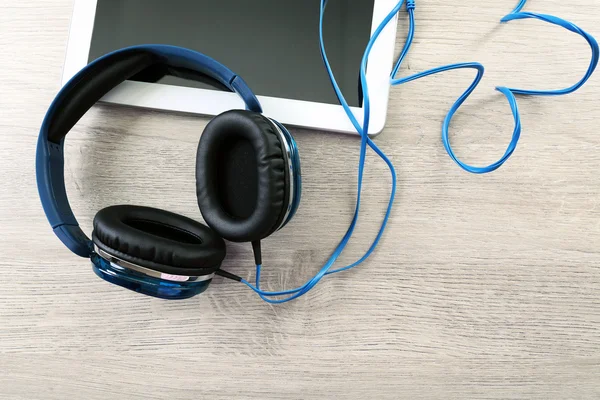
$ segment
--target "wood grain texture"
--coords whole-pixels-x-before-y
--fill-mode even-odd
[[[318,285],[309,295],[283,306],[267,306],[245,287],[216,279],[206,294],[184,302],[167,302],[141,296],[96,279],[87,261],[72,256],[51,233],[39,204],[33,171],[36,136],[47,107],[58,90],[72,7],[72,0],[3,0],[0,5],[0,180],[0,399],[321,399],[325,398],[370,399],[596,399],[600,397],[600,160],[598,132],[600,85],[597,75],[580,92],[564,98],[519,99],[525,131],[514,157],[498,172],[484,176],[467,175],[450,161],[440,141],[440,124],[449,106],[468,84],[472,73],[455,72],[393,89],[387,127],[377,140],[399,169],[399,191],[389,230],[377,252],[364,266]],[[567,86],[581,76],[590,55],[585,43],[576,36],[534,21],[498,25],[498,20],[514,6],[513,1],[471,0],[456,2],[425,0],[418,3],[416,41],[402,74],[450,62],[479,61],[487,65],[486,79],[452,124],[452,140],[459,156],[472,163],[487,164],[501,155],[513,129],[506,99],[492,90],[495,84],[539,88]],[[160,207],[200,219],[195,199],[194,162],[197,141],[207,120],[199,117],[100,105],[87,114],[70,135],[66,148],[66,179],[72,205],[87,233],[96,210],[112,204],[131,203]],[[305,184],[302,206],[291,225],[264,243],[265,286],[273,289],[300,284],[313,274],[334,248],[351,220],[359,145],[354,137],[293,129],[301,151]],[[382,162],[371,156],[368,161],[364,208],[358,233],[341,261],[350,263],[360,256],[376,233],[389,191],[390,178]],[[563,16],[599,36],[600,3],[590,0],[531,2],[527,9]],[[251,251],[247,245],[229,245],[226,268],[252,278]],[[399,44],[406,33],[404,17],[398,33]]]

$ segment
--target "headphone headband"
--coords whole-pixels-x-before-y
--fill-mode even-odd
[[[229,69],[212,58],[195,51],[174,46],[162,45],[144,45],[126,48],[108,54],[92,62],[73,77],[61,90],[54,100],[45,117],[39,135],[36,159],[36,174],[39,193],[45,213],[56,235],[71,251],[83,257],[90,257],[92,250],[92,242],[81,230],[69,204],[64,183],[64,137],[88,110],[108,92],[126,80],[156,65],[166,65],[175,69],[190,70],[217,82],[241,97],[249,111],[262,112],[259,101],[243,79]]]

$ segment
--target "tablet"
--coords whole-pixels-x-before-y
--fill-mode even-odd
[[[356,133],[337,100],[322,60],[319,47],[319,0],[75,0],[74,9],[63,77],[63,85],[88,63],[105,54],[124,47],[143,44],[171,44],[197,50],[221,62],[243,78],[258,96],[266,115],[287,125],[341,132]],[[336,78],[358,120],[362,121],[362,98],[359,79],[359,69],[363,53],[372,33],[395,5],[398,0],[329,0],[325,16],[324,31],[326,49]],[[227,110],[245,107],[237,95],[209,85],[173,77],[166,77],[156,82],[126,81],[106,95],[101,101],[146,108],[209,115],[216,115]],[[367,72],[372,111],[369,134],[380,133],[385,124],[390,86],[389,79],[393,62],[397,20],[393,20],[382,33],[372,51]]]

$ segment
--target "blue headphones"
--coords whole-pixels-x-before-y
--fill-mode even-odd
[[[169,299],[187,298],[203,292],[216,274],[239,281],[243,279],[219,269],[226,253],[224,240],[253,243],[256,261],[260,265],[260,241],[286,225],[293,217],[300,203],[301,191],[300,159],[295,141],[284,125],[263,115],[259,101],[243,79],[218,62],[195,51],[167,45],[147,45],[126,48],[101,57],[84,68],[65,85],[54,100],[43,121],[37,145],[36,170],[38,188],[44,211],[56,235],[74,254],[91,259],[95,273],[107,281],[148,295]],[[198,146],[196,172],[198,205],[208,227],[196,221],[164,210],[135,206],[112,206],[99,211],[94,218],[92,240],[81,230],[69,204],[64,184],[64,141],[67,134],[85,113],[110,90],[128,79],[158,77],[163,75],[175,75],[194,80],[210,80],[238,94],[245,103],[247,110],[228,111],[214,118],[206,127]]]
[[[370,51],[381,32],[400,10],[405,0],[400,0],[375,31],[365,51],[360,68],[361,86],[364,97],[364,122],[360,124],[347,103],[333,74],[325,49],[323,37],[323,21],[327,0],[321,0],[319,26],[321,54],[336,96],[361,137],[356,205],[350,226],[329,258],[315,275],[298,288],[272,292],[261,289],[261,241],[287,224],[293,217],[299,205],[301,194],[300,159],[295,141],[283,125],[262,115],[259,102],[245,82],[226,67],[200,53],[172,46],[154,45],[132,47],[109,54],[93,62],[76,75],[60,92],[49,109],[42,126],[37,147],[37,177],[39,192],[46,215],[56,235],[74,254],[91,258],[96,274],[108,281],[145,294],[168,299],[187,298],[204,291],[216,274],[243,283],[268,303],[281,303],[293,300],[308,292],[326,276],[349,270],[361,264],[373,254],[389,222],[397,188],[397,175],[392,162],[368,135],[370,103],[366,77],[366,68]],[[92,241],[81,231],[69,205],[65,189],[63,149],[65,136],[86,111],[113,88],[128,79],[152,81],[164,75],[173,75],[195,80],[209,80],[241,95],[248,109],[230,111],[215,117],[206,127],[198,146],[196,174],[198,205],[208,227],[188,218],[164,211],[145,207],[117,206],[103,209],[95,216]],[[515,121],[513,137],[504,156],[488,167],[473,167],[460,162],[451,149],[448,134],[451,118],[477,86],[483,74],[483,66],[477,62],[447,65],[399,79],[396,75],[413,42],[415,0],[406,0],[406,10],[409,16],[409,30],[406,43],[391,75],[391,85],[398,85],[454,69],[470,68],[478,70],[475,81],[455,103],[446,117],[442,130],[444,145],[450,156],[464,169],[473,173],[488,173],[500,167],[514,152],[521,133],[521,124],[515,95],[561,95],[574,92],[587,81],[596,69],[600,55],[599,45],[593,37],[572,23],[550,15],[520,12],[527,0],[520,0],[518,7],[501,21],[535,18],[567,29],[584,37],[592,49],[592,58],[585,76],[577,84],[562,90],[538,91],[498,88],[508,99]],[[379,231],[366,253],[353,264],[333,268],[355,231],[361,206],[361,195],[367,146],[371,148],[388,166],[392,179],[390,198]],[[225,253],[224,239],[237,242],[251,242],[255,256],[256,272],[254,284],[220,269]]]

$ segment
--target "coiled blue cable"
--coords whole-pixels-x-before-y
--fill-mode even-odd
[[[445,119],[442,126],[442,142],[447,152],[454,162],[469,173],[482,174],[492,172],[499,168],[508,160],[515,150],[521,135],[522,128],[520,116],[515,95],[555,96],[568,94],[577,90],[586,83],[597,67],[599,55],[599,47],[597,42],[591,35],[572,23],[554,16],[521,11],[526,4],[527,0],[521,0],[515,9],[500,21],[507,22],[512,20],[534,18],[556,25],[560,26],[585,38],[592,50],[592,58],[586,74],[578,83],[566,89],[541,91],[537,90],[526,90],[502,87],[495,88],[505,95],[511,108],[514,120],[514,128],[511,140],[503,156],[497,161],[485,167],[478,167],[469,165],[458,159],[451,146],[449,136],[449,128],[452,119],[460,107],[478,86],[484,74],[484,67],[478,63],[471,63],[453,64],[436,68],[400,79],[395,78],[405,57],[409,50],[413,40],[415,20],[414,16],[415,0],[408,0],[407,5],[407,11],[409,15],[409,29],[407,42],[392,72],[391,83],[394,86],[402,84],[428,76],[448,71],[469,68],[477,70],[477,74],[474,81],[452,106]]]
[[[460,107],[477,87],[484,75],[484,67],[479,63],[461,63],[459,64],[453,64],[436,68],[416,74],[400,79],[392,79],[392,85],[398,85],[432,75],[448,71],[462,69],[474,69],[478,72],[474,81],[452,106],[444,121],[442,128],[442,138],[443,144],[447,152],[450,156],[460,167],[469,172],[477,174],[481,174],[488,173],[497,169],[511,156],[515,149],[519,140],[521,132],[521,122],[515,97],[509,89],[501,87],[496,89],[502,93],[507,97],[514,117],[515,126],[511,140],[503,156],[496,162],[484,167],[478,167],[469,165],[459,160],[455,154],[450,143],[449,134],[449,128],[451,120]]]
[[[525,4],[526,0],[522,0],[516,10],[501,19],[502,23],[514,20],[525,19],[537,19],[555,25],[560,26],[583,37],[591,47],[592,53],[590,64],[583,78],[578,82],[572,86],[564,89],[539,91],[540,90],[528,90],[509,88],[510,91],[517,95],[550,96],[556,96],[569,94],[574,92],[580,88],[590,79],[598,64],[600,52],[598,43],[595,38],[582,29],[570,22],[560,18],[551,15],[526,12],[519,12]]]

